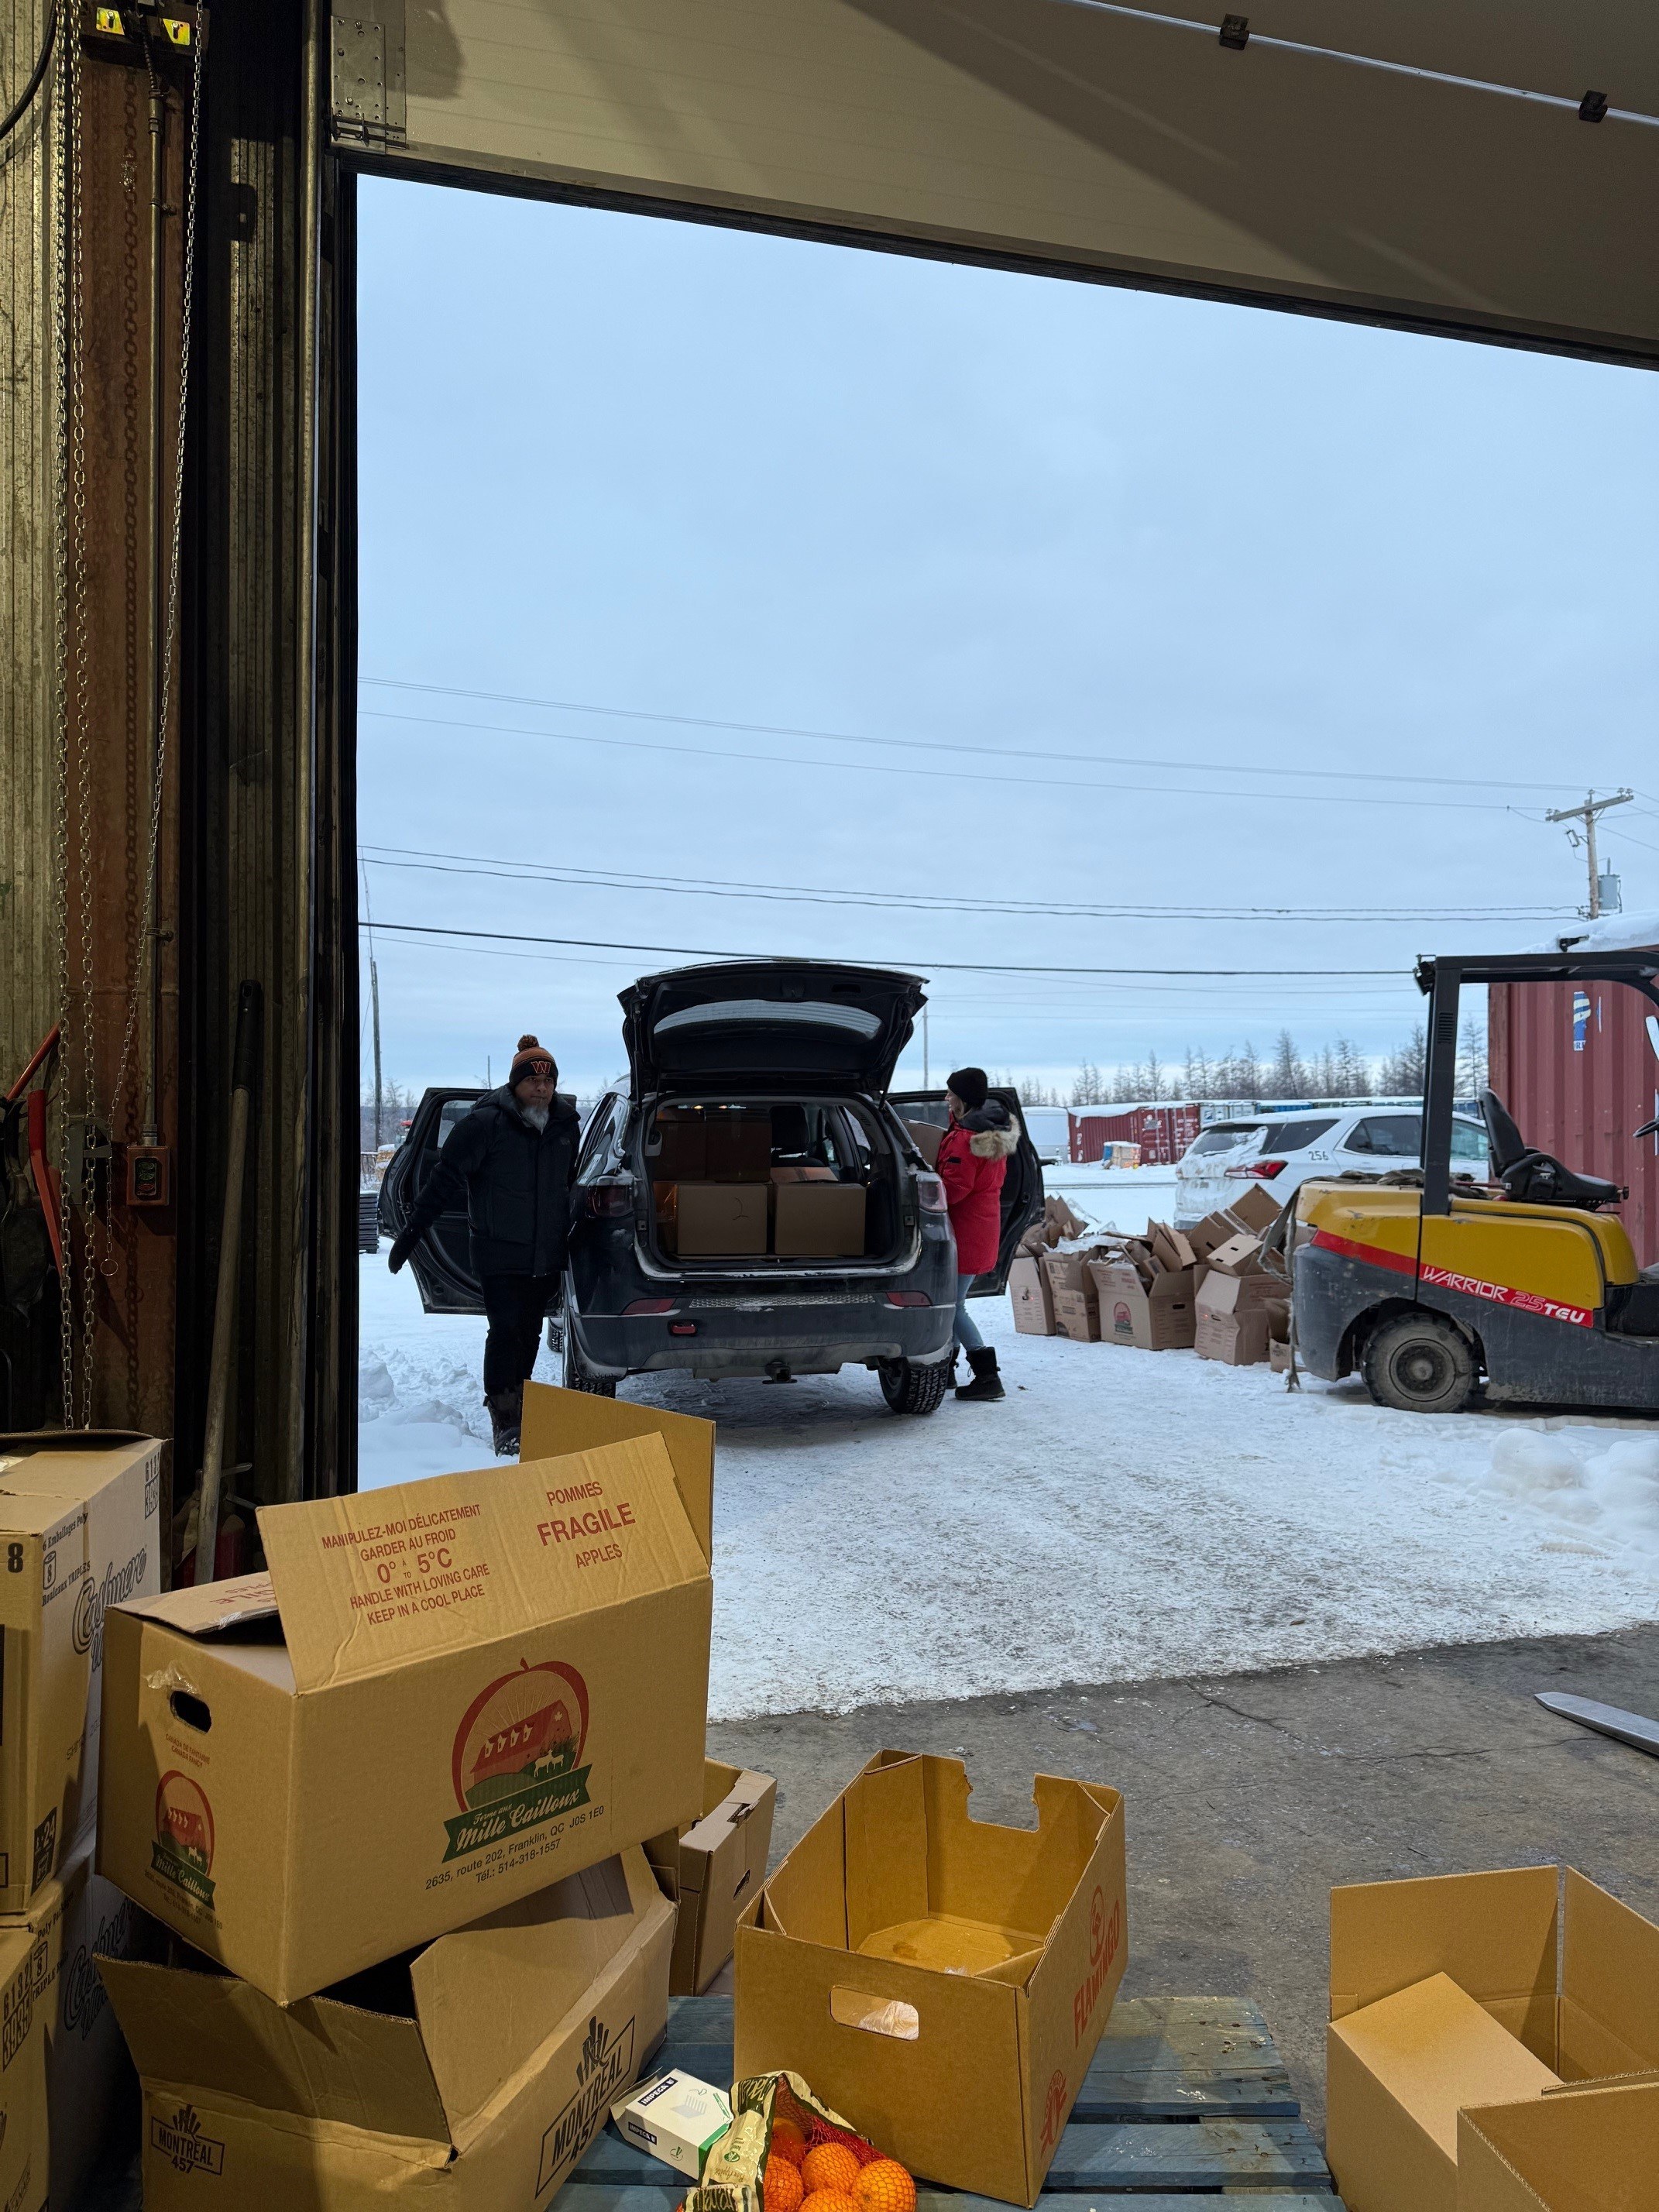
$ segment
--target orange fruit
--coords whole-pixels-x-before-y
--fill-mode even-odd
[[[861,2170],[857,2155],[845,2145],[831,2142],[822,2143],[806,2154],[802,2170],[808,2197],[814,2193],[850,2195]],[[840,2212],[840,2208],[820,2207],[817,2212]]]
[[[775,2119],[770,2139],[770,2154],[783,2159],[799,2170],[807,2153],[805,2136],[795,2124],[787,2118]]]
[[[763,2197],[765,2212],[800,2212],[805,2191],[799,2168],[787,2157],[769,2156],[763,2177]]]
[[[896,2160],[880,2157],[863,2167],[857,2177],[852,2192],[861,2212],[915,2212],[917,2199],[915,2182],[908,2171]]]
[[[807,2193],[799,2212],[859,2212],[857,2201],[848,2192],[821,2189]]]

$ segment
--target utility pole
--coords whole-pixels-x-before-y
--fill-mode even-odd
[[[922,1032],[924,1062],[924,1090],[931,1088],[928,1030],[928,1012],[925,1004],[922,1009]]]
[[[383,1141],[381,1044],[377,963],[371,953],[370,964],[374,1093],[374,1142],[377,1155]]]
[[[1592,920],[1601,915],[1600,876],[1596,845],[1596,822],[1601,814],[1610,808],[1634,799],[1633,790],[1627,788],[1598,801],[1592,789],[1583,805],[1575,808],[1550,811],[1544,817],[1551,823],[1583,822],[1584,830],[1568,829],[1570,842],[1586,848],[1589,886],[1588,915]]]

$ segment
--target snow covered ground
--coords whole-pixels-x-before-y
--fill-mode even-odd
[[[1006,1304],[983,1300],[981,1321],[998,1346],[1011,1395],[1000,1407],[945,1407],[926,1420],[892,1418],[864,1370],[787,1385],[671,1379],[623,1389],[718,1422],[715,1634],[709,1711],[716,1717],[1261,1667],[1467,1640],[1601,1631],[1659,1617],[1659,1426],[1650,1423],[1474,1414],[1428,1419],[1375,1408],[1357,1382],[1285,1393],[1283,1377],[1166,1354],[1015,1335]],[[390,1278],[382,1251],[362,1262],[362,1480],[365,1487],[492,1462],[479,1392],[483,1321],[424,1318],[410,1274]],[[1079,1169],[1097,1225],[1132,1226],[1168,1207],[1153,1181]]]

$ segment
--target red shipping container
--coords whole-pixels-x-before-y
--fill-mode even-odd
[[[1141,1165],[1174,1164],[1199,1134],[1201,1123],[1201,1107],[1195,1102],[1152,1102],[1121,1107],[1072,1109],[1068,1116],[1071,1160],[1077,1164],[1098,1164],[1110,1143],[1125,1142],[1139,1145]]]
[[[1576,1169],[1629,1187],[1631,1196],[1617,1212],[1644,1267],[1659,1261],[1659,1139],[1631,1141],[1631,1133],[1659,1112],[1659,1017],[1642,994],[1622,984],[1596,982],[1581,986],[1565,984],[1493,985],[1489,991],[1489,1079],[1529,1144]]]

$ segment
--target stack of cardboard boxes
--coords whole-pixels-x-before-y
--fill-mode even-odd
[[[152,1931],[142,1957],[89,1940],[86,1984],[105,1990],[142,2075],[145,2205],[194,2203],[203,2178],[223,2180],[231,2203],[365,2204],[442,2185],[458,2209],[542,2201],[569,2172],[663,2033],[671,1986],[696,1987],[764,1867],[774,1790],[767,1778],[709,1768],[704,1756],[714,1432],[691,1418],[532,1387],[521,1463],[261,1512],[264,1573],[159,1596],[144,1571],[111,1577],[94,1612],[103,1674],[98,1844],[100,1893]],[[83,2106],[76,2136],[90,2149],[104,2131]],[[36,2212],[41,2191],[0,2199]]]
[[[145,1437],[112,1432],[56,1435],[0,1435],[0,2204],[30,2212],[46,2203],[71,2209],[112,2126],[129,2069],[94,1960],[125,1954],[139,1939],[141,1917],[94,1866],[101,1679],[110,1609],[161,1588],[161,1444]]]
[[[865,1250],[866,1194],[862,1183],[841,1182],[829,1165],[773,1164],[773,1122],[768,1108],[683,1106],[659,1108],[646,1148],[659,1238],[665,1252],[681,1257],[799,1256],[857,1256]]]
[[[1150,1220],[1143,1237],[1112,1232],[1089,1242],[1080,1223],[1059,1232],[1054,1215],[1030,1233],[1010,1273],[1010,1290],[1017,1328],[1024,1333],[1066,1335],[1081,1342],[1108,1342],[1153,1351],[1194,1347],[1202,1357],[1241,1365],[1267,1358],[1272,1336],[1288,1338],[1288,1285],[1261,1257],[1262,1236],[1280,1212],[1267,1192],[1253,1186],[1230,1208],[1212,1214],[1187,1232]]]

